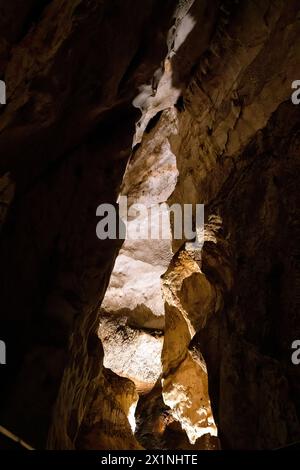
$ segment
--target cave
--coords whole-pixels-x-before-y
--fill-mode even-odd
[[[0,0],[0,375],[0,449],[131,451],[155,450],[172,451],[272,450],[300,446],[300,320],[299,178],[300,172],[300,6],[298,0],[25,0]],[[184,230],[177,236],[176,210],[186,210],[190,205],[191,237]],[[144,235],[124,238],[121,214],[124,198],[128,208],[125,235],[137,228]],[[106,207],[111,207],[117,217],[114,229],[102,221]],[[197,206],[203,207],[203,223],[199,227]]]

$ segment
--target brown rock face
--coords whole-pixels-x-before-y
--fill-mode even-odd
[[[217,432],[212,414],[208,392],[207,373],[205,362],[197,351],[188,348],[197,330],[203,327],[216,308],[216,293],[214,289],[200,270],[198,265],[188,253],[183,251],[178,254],[166,273],[163,280],[166,303],[165,309],[166,323],[164,345],[162,354],[163,378],[162,394],[165,403],[170,407],[172,416],[179,422],[188,435],[190,442],[194,444],[197,439],[205,434],[217,435]]]
[[[297,0],[228,1],[184,0],[98,0],[0,1],[0,76],[7,84],[7,104],[0,107],[0,284],[1,314],[0,337],[7,344],[7,366],[1,367],[0,423],[36,448],[77,449],[216,449],[273,449],[300,440],[300,367],[291,363],[291,342],[300,338],[299,305],[299,239],[300,107],[291,102],[291,83],[300,78],[300,8]],[[143,202],[149,209],[153,203],[205,204],[205,234],[203,247],[191,253],[184,238],[162,242],[98,240],[96,209],[102,203],[117,204],[118,195],[127,195],[130,203]]]
[[[70,448],[87,410],[86,396],[93,394],[101,368],[101,351],[95,354],[95,341],[97,310],[105,291],[117,250],[121,246],[118,241],[99,241],[96,236],[96,207],[103,202],[115,202],[131,149],[137,112],[131,103],[140,84],[150,81],[166,50],[165,36],[172,16],[173,2],[146,1],[141,4],[133,1],[65,1],[51,1],[37,22],[12,50],[5,72],[8,104],[1,109],[0,168],[4,176],[9,170],[11,180],[16,188],[15,198],[1,235],[1,282],[2,312],[7,312],[1,326],[1,335],[8,345],[9,363],[1,389],[1,421],[14,431],[25,436],[35,446],[44,446],[53,406],[66,362],[69,336],[72,331],[68,367],[65,374],[57,407],[60,434],[58,447]],[[14,12],[17,16],[18,5],[17,1]],[[18,283],[18,295],[14,294]],[[86,366],[79,365],[82,359]]]
[[[259,144],[256,136],[241,155],[241,166],[234,177],[230,177],[212,210],[222,215],[224,234],[230,247],[234,278],[234,288],[229,290],[229,297],[224,308],[223,314],[209,324],[199,334],[198,340],[211,373],[211,379],[215,382],[211,390],[219,391],[215,404],[219,403],[219,428],[225,435],[228,446],[242,448],[274,448],[299,440],[299,403],[297,398],[299,387],[299,369],[291,363],[291,345],[294,339],[299,336],[299,323],[297,319],[298,299],[290,295],[290,288],[297,292],[298,269],[297,265],[298,197],[293,189],[295,183],[294,174],[298,173],[299,163],[294,153],[299,144],[293,129],[289,126],[290,122],[299,123],[299,112],[288,103],[284,103],[278,109],[259,136]],[[203,258],[203,270],[214,277],[215,269],[210,258]],[[238,230],[241,220],[247,236]],[[244,433],[236,432],[238,419],[238,429],[245,429]],[[219,374],[215,374],[217,363],[220,368]],[[220,272],[217,277],[226,279]],[[251,417],[256,416],[256,423]]]
[[[201,351],[207,363],[211,398],[215,417],[223,445],[233,448],[275,448],[299,440],[299,369],[291,364],[291,343],[299,334],[298,306],[299,274],[297,241],[299,230],[299,202],[295,176],[299,171],[299,109],[290,102],[291,84],[299,70],[299,25],[295,22],[297,5],[278,2],[275,9],[263,1],[265,10],[253,4],[243,4],[236,10],[234,21],[229,21],[223,35],[224,41],[214,38],[204,66],[199,67],[186,93],[186,108],[179,119],[179,132],[174,138],[173,151],[177,156],[177,165],[180,176],[179,183],[172,196],[172,201],[198,201],[206,203],[206,239],[201,255],[201,269],[215,289],[219,290],[221,306],[198,332],[191,345]],[[283,33],[284,37],[279,48],[274,45]],[[190,298],[194,300],[194,289],[190,286]],[[199,296],[201,300],[201,282]]]

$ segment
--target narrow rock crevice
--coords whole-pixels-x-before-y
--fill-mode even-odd
[[[292,83],[300,78],[299,1],[155,0],[42,0],[0,2],[0,78],[6,83],[7,103],[0,106],[0,257],[1,339],[7,350],[7,365],[0,365],[0,426],[35,449],[249,449],[276,449],[300,440],[300,367],[291,362],[292,343],[300,338],[299,307],[299,196],[300,108],[291,101]],[[98,206],[111,203],[119,216],[125,197],[128,205],[128,228],[147,227],[147,237],[120,239],[98,239]],[[204,204],[204,245],[191,249],[186,236],[174,236],[174,215],[168,217],[168,206],[183,208],[185,204]],[[191,220],[196,227],[195,209]],[[160,220],[158,205],[164,212]]]

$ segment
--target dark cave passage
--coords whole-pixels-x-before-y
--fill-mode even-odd
[[[61,450],[127,450],[278,449],[300,441],[300,368],[294,347],[300,339],[299,304],[299,238],[300,111],[295,84],[300,78],[299,1],[157,0],[42,0],[0,2],[0,79],[6,90],[6,102],[0,105],[0,382],[0,448],[25,448]],[[98,237],[99,207],[109,205],[120,214],[122,198],[126,198],[129,216],[127,230],[146,230],[147,237]],[[169,219],[169,207],[183,210],[186,205],[204,205],[203,245],[191,248],[185,233],[175,237],[175,209]],[[191,227],[197,226],[194,208]]]

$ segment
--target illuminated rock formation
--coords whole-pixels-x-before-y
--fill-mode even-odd
[[[299,141],[300,107],[291,103],[292,83],[300,78],[300,44],[299,1],[155,0],[32,0],[25,2],[14,0],[0,4],[0,78],[6,81],[7,103],[0,106],[0,258],[1,338],[7,346],[7,366],[1,367],[0,424],[35,448],[78,449],[202,448],[273,449],[300,440],[300,368],[291,363],[291,343],[300,338],[299,309]],[[205,204],[205,243],[200,251],[192,253],[185,250],[185,239],[160,241],[98,240],[96,209],[102,203],[116,204],[121,193],[128,196],[129,203]]]

